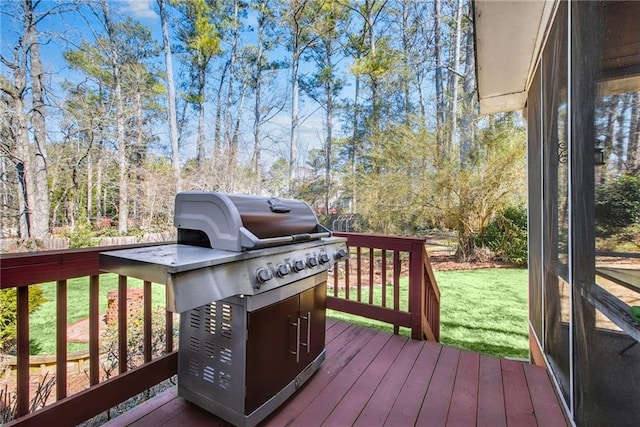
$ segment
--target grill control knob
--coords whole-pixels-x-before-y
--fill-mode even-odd
[[[289,274],[290,272],[290,270],[289,265],[285,264],[278,264],[276,267],[276,273],[278,277],[283,277]]]
[[[273,278],[273,276],[270,270],[266,268],[261,268],[256,271],[256,276],[257,282],[261,284]]]
[[[329,256],[325,253],[322,253],[319,258],[319,260],[321,264],[325,264],[329,262],[330,260]]]
[[[346,258],[348,254],[346,250],[344,249],[339,249],[334,256],[334,257],[336,260],[340,260]]]
[[[305,269],[305,265],[303,261],[302,260],[298,260],[293,263],[293,268],[294,272],[299,272]]]
[[[314,267],[318,265],[318,260],[315,256],[311,256],[307,258],[307,266],[312,267]]]

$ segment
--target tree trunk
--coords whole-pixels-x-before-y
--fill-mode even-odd
[[[288,184],[288,190],[290,195],[292,193],[296,176],[298,141],[299,117],[298,119],[299,99],[299,83],[298,79],[299,53],[297,45],[294,48],[292,63],[292,100],[290,146],[289,171]]]
[[[196,162],[199,170],[202,170],[205,158],[205,133],[204,129],[205,125],[204,97],[205,81],[205,72],[204,67],[200,67],[198,71],[198,120],[197,145]]]
[[[40,55],[37,26],[37,21],[32,0],[24,0],[25,10],[25,30],[30,66],[32,97],[32,109],[31,122],[33,126],[33,134],[34,140],[32,172],[33,186],[33,193],[29,195],[31,216],[31,236],[38,239],[46,238],[49,233],[49,217],[50,213],[49,198],[49,192],[47,178],[46,149],[46,131],[43,71]]]
[[[447,157],[451,155],[453,149],[459,139],[458,130],[458,100],[459,78],[460,56],[461,35],[462,31],[461,25],[462,11],[462,0],[456,0],[455,21],[455,32],[453,40],[453,46],[451,62],[452,69],[449,73],[449,86],[450,102],[449,125],[450,133],[445,145],[447,153]]]
[[[165,62],[167,77],[168,107],[169,124],[172,159],[172,165],[174,173],[174,177],[176,193],[181,191],[181,175],[179,157],[178,134],[175,87],[173,75],[172,55],[168,27],[165,5],[165,0],[156,0],[159,7],[162,31],[163,45],[165,56]]]
[[[118,217],[119,233],[123,235],[127,235],[128,229],[129,206],[128,183],[128,164],[127,157],[128,145],[125,138],[124,105],[120,77],[120,69],[119,56],[116,44],[116,39],[109,11],[109,2],[106,0],[102,0],[101,3],[105,27],[107,31],[110,43],[110,54],[113,77],[113,89],[115,105],[116,127],[116,136],[118,151],[119,181],[119,192],[118,203],[119,213]]]
[[[435,70],[436,109],[436,138],[437,148],[436,167],[444,156],[444,137],[443,126],[445,122],[445,116],[444,93],[442,67],[441,36],[441,5],[440,0],[434,0],[434,54],[436,63]]]
[[[629,173],[636,173],[640,172],[640,92],[635,92],[632,96],[629,143],[627,155],[627,169]]]

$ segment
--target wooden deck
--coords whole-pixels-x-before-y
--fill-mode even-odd
[[[544,426],[568,426],[546,371],[542,368],[522,362],[499,359],[425,341],[418,341],[328,319],[326,339],[327,359],[321,369],[290,399],[261,424],[265,426],[411,426]],[[228,426],[226,422],[179,397],[175,387],[113,420],[109,426]]]

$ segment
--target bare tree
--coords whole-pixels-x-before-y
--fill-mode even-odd
[[[169,121],[172,167],[173,167],[176,193],[181,191],[181,178],[179,157],[178,132],[176,102],[176,95],[173,71],[173,62],[168,27],[168,20],[166,8],[166,0],[156,0],[159,8],[161,22],[163,45],[165,56],[165,64],[167,77],[168,117]]]

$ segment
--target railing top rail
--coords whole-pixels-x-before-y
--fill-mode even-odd
[[[89,276],[99,274],[99,253],[114,250],[157,245],[164,244],[169,242],[156,242],[127,245],[107,246],[77,249],[69,249],[35,252],[0,254],[0,288],[20,287],[45,282]]]
[[[348,233],[340,232],[334,232],[333,235],[339,237],[348,237],[350,246],[358,246],[385,249],[408,251],[412,249],[413,245],[417,244],[424,245],[426,241],[426,238],[416,238],[396,236],[389,236],[373,234]]]

